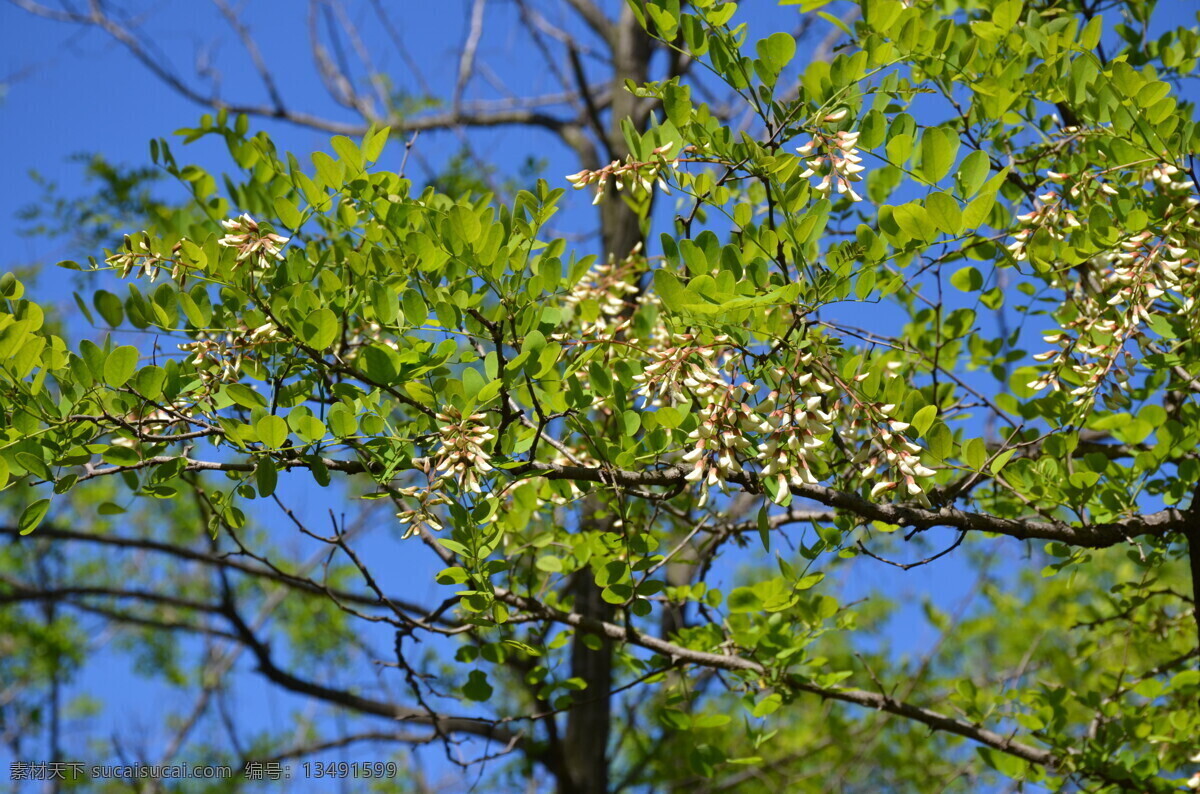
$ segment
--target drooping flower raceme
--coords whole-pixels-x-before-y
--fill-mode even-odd
[[[818,483],[818,478],[813,474],[814,457],[831,433],[832,415],[822,407],[833,387],[812,372],[813,355],[808,353],[798,356],[793,373],[779,367],[773,373],[780,385],[787,384],[789,392],[785,400],[779,390],[773,390],[758,407],[766,419],[765,440],[757,447],[763,466],[762,475],[776,479],[777,492],[783,494],[790,487]]]
[[[851,184],[861,181],[864,168],[856,146],[860,133],[840,131],[831,135],[816,132],[809,142],[797,148],[797,152],[806,160],[806,169],[798,174],[798,178],[806,179],[818,175],[822,177],[815,189],[827,198],[835,190],[840,194],[847,194],[852,201],[859,202],[863,198],[852,189]],[[836,113],[826,117],[827,121],[838,120],[845,115],[844,111],[839,111],[842,115],[835,120]]]
[[[603,199],[608,181],[612,179],[616,190],[628,188],[632,192],[640,192],[649,193],[656,184],[660,190],[667,194],[671,193],[667,180],[667,174],[679,167],[679,155],[669,162],[664,155],[676,144],[668,143],[653,149],[652,153],[657,159],[649,161],[639,161],[628,155],[624,163],[618,160],[614,160],[606,166],[595,170],[584,170],[565,177],[578,191],[590,185],[595,185],[595,195],[592,203],[597,204]]]
[[[244,214],[237,218],[220,221],[227,234],[218,241],[219,245],[237,250],[236,261],[238,265],[253,257],[257,258],[259,266],[264,266],[272,259],[282,259],[282,248],[291,239],[274,233],[265,233],[249,214]]]
[[[135,237],[125,235],[121,250],[105,258],[105,263],[118,269],[121,278],[127,278],[132,274],[146,277],[152,283],[162,271],[169,266],[172,279],[180,280],[186,269],[185,265],[178,257],[183,243],[182,239],[173,246],[171,258],[161,257],[152,250],[149,244],[147,234],[143,232]]]
[[[706,505],[710,486],[717,485],[724,489],[727,478],[743,471],[742,457],[755,446],[750,434],[765,427],[764,422],[747,400],[755,390],[755,385],[745,382],[735,386],[714,378],[707,388],[702,389],[704,403],[697,426],[688,436],[689,442],[695,445],[682,459],[693,467],[684,480],[701,483],[701,491],[698,506]]]
[[[1142,338],[1154,312],[1174,309],[1196,332],[1200,328],[1194,309],[1200,289],[1192,241],[1200,230],[1199,203],[1188,180],[1175,165],[1158,164],[1143,174],[1143,181],[1152,183],[1169,204],[1162,226],[1140,231],[1121,240],[1114,248],[1094,256],[1085,264],[1076,283],[1065,282],[1074,271],[1059,271],[1050,277],[1068,290],[1070,311],[1059,328],[1045,332],[1043,339],[1056,348],[1033,356],[1049,365],[1047,370],[1027,384],[1030,389],[1068,390],[1082,408],[1091,404],[1099,387],[1111,380],[1110,400],[1121,401],[1121,390],[1130,377],[1134,357],[1127,343]],[[1071,198],[1098,191],[1108,194],[1118,192],[1107,185],[1097,188],[1091,178],[1050,173],[1055,181],[1073,180],[1065,194]],[[1044,224],[1053,220],[1045,205],[1040,210],[1020,217],[1024,224]],[[1008,250],[1019,260],[1025,257],[1023,241],[1029,238],[1030,227],[1025,227]],[[1051,236],[1060,239],[1062,235],[1050,230]],[[1068,372],[1067,385],[1061,377]]]
[[[674,402],[683,402],[690,399],[684,389],[689,389],[701,399],[705,399],[716,389],[726,384],[713,363],[718,351],[718,346],[730,342],[727,336],[716,337],[713,344],[699,345],[694,334],[674,334],[670,346],[650,351],[652,362],[644,368],[642,373],[634,376],[633,380],[639,384],[634,393],[644,397],[654,406],[662,405],[664,396]]]
[[[399,510],[396,515],[399,523],[407,527],[401,539],[407,539],[417,532],[421,523],[433,531],[439,531],[444,528],[436,512],[437,506],[450,504],[450,500],[436,487],[440,479],[433,473],[434,461],[426,457],[419,465],[430,484],[424,488],[416,486],[395,489],[395,495],[417,500],[417,506],[413,509]]]
[[[437,430],[439,445],[432,455],[433,471],[454,478],[462,492],[481,493],[480,475],[491,471],[490,456],[482,447],[485,443],[496,438],[491,428],[485,424],[486,414],[479,413],[463,417],[457,409],[452,407],[436,415],[437,420],[442,423]]]
[[[646,265],[641,253],[642,243],[639,241],[630,255],[620,262],[612,261],[594,264],[562,300],[565,305],[577,310],[587,301],[594,301],[599,311],[593,322],[582,322],[579,333],[581,338],[607,338],[628,328],[631,311],[630,300],[641,293],[638,287],[637,278]]]

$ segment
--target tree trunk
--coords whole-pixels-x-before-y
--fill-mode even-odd
[[[569,711],[564,748],[564,766],[569,781],[565,787],[560,780],[559,794],[607,794],[609,762],[607,748],[610,733],[613,641],[609,638],[583,634],[577,631],[571,649],[571,674],[587,682],[587,688],[579,694],[579,703]],[[594,619],[611,620],[614,607],[601,600],[600,592],[590,571],[580,571],[574,584],[575,610]],[[594,650],[586,646],[585,639],[598,646]]]
[[[587,641],[597,645],[596,651],[586,647],[584,635],[577,633],[573,641],[571,656],[572,675],[586,681],[587,687],[580,695],[579,702],[568,712],[563,763],[567,780],[559,779],[558,794],[607,794],[609,785],[608,747],[610,738],[613,644],[611,639],[593,636]],[[606,140],[601,142],[610,159],[622,159],[629,154],[620,126],[620,119],[632,118],[639,129],[644,128],[647,112],[623,86],[627,78],[639,83],[646,81],[653,42],[640,27],[626,5],[614,26],[612,100]],[[610,183],[608,196],[600,205],[603,257],[619,261],[626,257],[644,240],[638,216],[625,205]],[[612,620],[615,608],[603,601],[590,571],[581,571],[574,584],[575,610],[587,617],[604,620]],[[593,503],[586,500],[582,526],[592,525]]]

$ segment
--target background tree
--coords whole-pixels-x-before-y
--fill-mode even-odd
[[[79,308],[112,335],[68,346],[14,277],[4,278],[5,466],[19,514],[4,598],[40,609],[14,613],[14,680],[55,685],[85,657],[69,608],[129,627],[143,663],[198,688],[197,702],[159,757],[178,758],[204,715],[227,722],[227,740],[203,751],[215,760],[291,759],[358,742],[442,745],[451,761],[479,763],[495,788],[549,782],[561,792],[667,788],[832,790],[984,787],[1001,778],[1089,790],[1175,791],[1193,768],[1198,689],[1194,537],[1196,187],[1192,109],[1172,87],[1195,70],[1196,33],[1152,26],[1149,4],[869,2],[841,18],[805,13],[836,31],[795,78],[796,34],[745,28],[733,4],[635,2],[610,15],[587,3],[568,3],[608,55],[609,83],[589,84],[579,34],[557,28],[535,6],[515,5],[532,43],[558,42],[565,92],[540,104],[578,106],[573,117],[539,107],[468,108],[463,99],[482,33],[483,2],[473,4],[454,92],[444,107],[409,115],[370,66],[364,81],[315,33],[313,53],[329,91],[371,123],[364,131],[287,109],[245,25],[223,5],[272,97],[263,108],[213,101],[166,67],[128,24],[96,2],[86,14],[20,2],[28,10],[101,28],[182,93],[220,109],[184,137],[222,139],[239,171],[222,184],[157,139],[152,155],[194,198],[89,267],[130,281]],[[390,132],[509,123],[543,126],[574,148],[584,168],[566,180],[593,193],[600,208],[600,257],[571,253],[549,225],[563,192],[545,181],[500,203],[483,194],[415,192],[404,175],[376,167]],[[913,660],[871,641],[890,605],[848,602],[844,577],[867,566],[922,567],[949,556],[979,574],[973,594],[948,613],[926,604],[941,639]],[[382,718],[382,730],[307,719],[296,734],[244,736],[219,697],[242,653],[269,683],[344,713]],[[302,477],[381,506],[321,529],[279,496]],[[343,134],[305,165],[250,129],[252,115],[287,119]],[[289,554],[246,506],[267,499],[318,550],[309,558]],[[443,590],[433,598],[393,561],[420,543],[433,555]],[[163,576],[82,561],[74,546],[145,552]],[[202,677],[188,681],[170,632],[202,637]],[[114,534],[67,493],[145,523]],[[730,103],[699,102],[698,67],[732,91]],[[676,204],[661,239],[647,235],[659,191]],[[356,41],[337,4],[311,4],[313,25],[330,18]],[[996,562],[1013,539],[1024,542],[1021,566]],[[936,554],[921,543],[938,527],[950,530]]]

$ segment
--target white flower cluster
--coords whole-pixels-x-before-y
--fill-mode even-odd
[[[1066,198],[1076,201],[1095,200],[1102,194],[1109,196],[1117,195],[1117,190],[1097,177],[1088,174],[1074,175],[1049,170],[1047,174],[1052,182],[1065,183],[1065,196],[1056,189],[1052,187],[1037,197],[1037,203],[1032,211],[1016,216],[1021,228],[1013,235],[1014,241],[1005,247],[1017,262],[1027,259],[1027,245],[1037,229],[1044,228],[1054,240],[1065,240],[1064,228],[1068,230],[1080,228],[1084,226],[1065,202]]]
[[[632,155],[627,155],[625,164],[618,160],[614,160],[608,165],[596,170],[584,170],[565,177],[577,190],[591,185],[595,185],[595,195],[592,203],[597,204],[603,199],[608,181],[612,179],[617,190],[627,188],[632,192],[650,193],[655,184],[665,193],[670,194],[670,190],[667,180],[667,174],[677,169],[680,161],[679,156],[669,161],[663,156],[676,144],[668,143],[653,149],[652,153],[658,159],[650,161],[636,161]]]
[[[724,489],[728,480],[756,467],[763,479],[771,478],[775,498],[782,499],[791,489],[819,483],[823,472],[818,460],[833,435],[834,416],[845,411],[837,390],[811,351],[798,353],[790,366],[777,368],[765,374],[767,381],[778,385],[756,405],[749,404],[759,385],[737,379],[739,356],[727,355],[718,360],[717,347],[732,345],[726,336],[715,337],[712,344],[700,345],[693,334],[675,334],[669,347],[650,352],[654,361],[635,380],[639,385],[635,392],[654,405],[695,400],[700,403],[699,421],[688,437],[691,447],[682,458],[691,467],[684,479],[700,485],[699,506],[706,504],[712,486]],[[859,406],[870,422],[850,419],[850,429],[869,427],[862,452],[854,457],[854,464],[865,465],[859,475],[863,480],[877,474],[882,477],[872,488],[871,497],[894,491],[928,505],[927,482],[937,472],[921,463],[922,448],[902,435],[909,425],[893,418],[897,405],[869,404]],[[894,377],[899,361],[888,365],[888,376]]]
[[[291,239],[274,233],[265,233],[249,214],[244,214],[237,218],[220,221],[227,234],[218,241],[218,245],[237,249],[236,265],[240,265],[252,257],[256,257],[259,267],[265,267],[271,259],[282,259],[282,248]]]
[[[778,494],[793,486],[818,483],[818,479],[812,471],[814,456],[832,432],[831,423],[834,417],[822,407],[834,387],[815,375],[811,368],[813,357],[810,352],[799,357],[797,370],[804,368],[799,374],[790,374],[780,367],[773,374],[780,383],[788,382],[792,390],[785,404],[779,405],[780,393],[773,390],[757,408],[766,415],[765,427],[766,439],[757,448],[763,463],[762,476],[776,478]]]
[[[1196,327],[1197,263],[1188,246],[1188,238],[1200,230],[1200,221],[1193,210],[1200,202],[1172,177],[1180,173],[1176,166],[1158,165],[1146,177],[1165,191],[1175,206],[1158,232],[1142,231],[1122,241],[1116,249],[1090,259],[1084,280],[1072,290],[1070,298],[1074,316],[1057,329],[1044,333],[1043,340],[1056,348],[1033,356],[1036,361],[1049,363],[1048,370],[1026,385],[1033,390],[1063,390],[1062,373],[1071,371],[1069,395],[1080,399],[1081,408],[1090,404],[1106,377],[1111,376],[1117,391],[1129,380],[1133,359],[1126,343],[1142,334],[1141,326],[1149,322],[1159,300],[1164,298]]]
[[[695,334],[675,334],[670,337],[670,345],[650,351],[652,362],[639,374],[632,377],[639,384],[634,393],[645,397],[651,406],[662,406],[664,396],[673,402],[683,402],[689,399],[684,390],[689,389],[701,400],[707,399],[716,390],[726,385],[713,363],[718,351],[718,346],[729,344],[729,338],[723,335],[715,337],[712,344],[699,345]]]
[[[171,279],[179,280],[184,274],[187,267],[178,257],[182,244],[182,240],[173,247],[172,258],[163,258],[153,252],[148,243],[148,236],[144,232],[137,236],[136,242],[128,235],[124,236],[122,250],[107,257],[105,263],[120,270],[120,277],[125,278],[138,271],[138,275],[145,276],[152,282],[156,279],[160,272],[170,265]]]
[[[803,180],[821,174],[821,179],[816,187],[817,191],[827,197],[835,190],[840,194],[846,194],[854,202],[862,201],[862,197],[853,190],[850,184],[862,181],[863,164],[856,147],[860,132],[840,131],[834,134],[815,133],[809,142],[797,148],[797,152],[806,160],[806,168],[797,176]],[[844,119],[847,113],[844,109],[825,116],[824,121],[833,123]]]
[[[177,345],[178,349],[192,355],[190,363],[196,367],[203,384],[209,387],[220,382],[236,382],[241,378],[239,373],[244,351],[236,342],[232,334],[227,334],[224,340],[211,339],[202,333],[195,341]]]
[[[888,420],[888,429],[880,430],[877,437],[882,449],[882,454],[873,456],[861,473],[862,478],[868,478],[883,470],[886,462],[887,477],[874,483],[870,496],[876,499],[880,494],[899,490],[902,484],[906,495],[927,506],[930,502],[925,492],[926,484],[921,481],[936,475],[935,471],[920,462],[921,447],[905,438],[901,433],[908,428],[908,423]],[[895,405],[884,405],[879,408],[884,414],[895,410]]]
[[[757,389],[747,381],[734,386],[726,382],[715,368],[708,373],[707,384],[699,390],[704,395],[699,424],[687,437],[694,447],[683,456],[683,461],[692,465],[692,470],[685,476],[685,480],[702,484],[698,507],[707,504],[710,486],[717,485],[724,489],[727,478],[743,471],[743,464],[739,458],[755,445],[747,434],[769,428],[755,409],[745,401]]]
[[[432,462],[427,458],[423,463],[424,472],[431,485],[427,488],[411,487],[396,489],[395,495],[418,500],[416,509],[400,510],[396,515],[399,523],[407,528],[401,539],[407,539],[417,532],[420,524],[425,524],[431,531],[439,531],[444,528],[436,513],[437,506],[450,504],[450,500],[435,487],[439,481],[432,473]]]
[[[594,301],[599,308],[599,315],[590,323],[584,323],[579,331],[582,338],[607,338],[629,327],[629,316],[613,325],[613,319],[629,314],[629,297],[640,294],[637,278],[646,265],[641,253],[642,244],[640,240],[630,255],[620,262],[614,260],[601,264],[595,264],[562,300],[565,305],[576,309],[587,301]]]
[[[461,492],[482,493],[479,476],[492,470],[489,454],[482,448],[485,443],[494,439],[495,435],[489,426],[484,423],[487,415],[480,413],[463,417],[457,408],[451,407],[436,415],[437,420],[443,423],[438,429],[439,446],[431,456],[434,472],[453,477]],[[429,486],[432,491],[439,483],[435,481]]]
[[[237,332],[226,332],[221,339],[214,338],[204,331],[197,332],[194,341],[177,345],[177,349],[191,355],[190,361],[197,369],[203,385],[208,388],[223,382],[230,383],[239,380],[241,363],[248,353],[252,353],[257,346],[272,344],[283,339],[277,327],[273,322],[267,322],[252,330],[244,326]]]

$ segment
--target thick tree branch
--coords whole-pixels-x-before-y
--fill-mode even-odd
[[[853,689],[837,689],[818,686],[800,677],[790,676],[787,683],[791,688],[827,699],[836,700],[892,713],[923,724],[933,729],[955,734],[1039,765],[1054,766],[1058,760],[1054,753],[1025,744],[984,728],[957,720],[929,709],[898,701],[884,695]],[[571,626],[620,642],[627,642],[665,656],[674,662],[692,664],[704,667],[769,677],[770,671],[760,663],[740,656],[718,654],[685,648],[650,635],[635,634],[620,626],[553,609],[533,600],[499,588],[495,591],[497,598],[534,616]]]
[[[1170,508],[1113,522],[1083,526],[1074,526],[1065,522],[1051,522],[1027,518],[1011,519],[945,507],[937,509],[905,504],[876,503],[858,495],[823,486],[807,485],[790,487],[792,494],[863,518],[923,530],[941,525],[966,531],[990,532],[1020,539],[1036,539],[1062,542],[1074,546],[1102,548],[1130,541],[1134,537],[1145,534],[1160,536],[1185,529],[1185,516],[1180,510]],[[645,471],[631,471],[530,462],[514,472],[536,472],[548,478],[591,482],[627,487],[668,486],[678,484],[690,469],[681,465]],[[752,473],[743,473],[729,478],[731,482],[753,492],[763,492],[758,477]]]
[[[1021,540],[1048,540],[1079,547],[1103,548],[1129,542],[1138,535],[1162,536],[1186,530],[1190,526],[1183,510],[1170,508],[1104,523],[1081,525],[1028,518],[1007,518],[963,510],[950,506],[931,508],[902,503],[876,503],[859,495],[825,486],[805,484],[791,487],[792,494],[865,519],[914,528],[919,531],[941,526],[967,531],[996,533]],[[682,485],[689,468],[682,465],[642,471],[619,470],[605,467],[571,466],[532,461],[507,471],[516,476],[535,474],[549,479],[599,483],[627,488]],[[159,456],[146,459],[132,466],[91,469],[79,477],[79,481],[160,465],[177,460],[175,456]],[[253,471],[254,464],[185,459],[184,471]],[[757,474],[744,472],[728,478],[730,482],[754,493],[764,492]],[[324,459],[323,463],[329,470],[347,473],[363,473],[368,469],[360,462]],[[310,465],[301,459],[285,459],[276,462],[283,469],[306,468]]]

